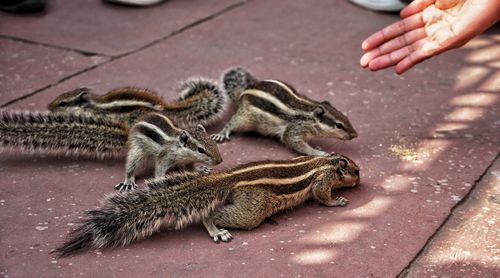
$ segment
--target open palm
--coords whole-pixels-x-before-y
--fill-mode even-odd
[[[370,68],[372,70],[377,70],[396,65],[396,72],[400,74],[417,64],[430,57],[461,46],[492,25],[500,18],[500,1],[496,0],[479,1],[475,0],[416,0],[401,11],[401,20],[373,34],[362,43],[362,47],[365,52],[360,61],[361,66]]]

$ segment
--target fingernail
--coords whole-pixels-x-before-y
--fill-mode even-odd
[[[362,67],[366,67],[368,65],[368,61],[367,61],[368,59],[366,58],[366,54],[362,56],[360,60],[360,64]]]
[[[368,43],[365,41],[363,41],[361,46],[364,51],[365,49],[365,52],[368,48]]]

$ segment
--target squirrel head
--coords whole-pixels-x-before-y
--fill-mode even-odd
[[[184,150],[186,157],[195,157],[198,161],[206,163],[210,165],[215,165],[220,164],[223,160],[216,143],[210,138],[205,129],[202,125],[197,125],[196,127],[186,130],[182,130],[179,136],[179,141],[180,145]]]
[[[350,140],[359,136],[346,116],[336,109],[327,101],[323,101],[316,106],[312,112],[314,119],[314,131],[315,135],[319,136],[328,137],[332,137],[344,140]]]
[[[87,107],[90,103],[91,91],[87,88],[77,88],[77,89],[64,93],[58,96],[58,97],[48,104],[48,109],[53,112],[64,110],[73,109],[81,109]]]
[[[335,188],[352,187],[359,185],[360,181],[360,175],[359,171],[360,169],[358,165],[353,161],[347,157],[337,153],[333,153],[326,157],[332,165],[336,168],[335,173],[336,176],[334,184],[332,185],[334,189]]]

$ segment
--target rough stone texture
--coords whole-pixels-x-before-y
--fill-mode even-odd
[[[361,69],[358,64],[360,42],[368,35],[395,20],[395,16],[372,13],[341,1],[316,1],[312,3],[297,1],[252,1],[136,53],[114,60],[9,106],[18,109],[43,109],[48,101],[63,91],[84,85],[100,92],[124,85],[146,86],[160,91],[165,98],[173,98],[175,83],[192,75],[202,75],[217,79],[222,71],[231,65],[244,65],[261,78],[275,78],[289,81],[301,92],[317,99],[327,99],[348,115],[361,136],[352,141],[318,140],[314,143],[329,151],[341,152],[361,165],[362,187],[338,193],[352,201],[346,208],[328,208],[312,203],[274,217],[277,225],[266,223],[252,231],[234,231],[235,240],[227,244],[214,244],[200,225],[194,225],[183,231],[165,231],[128,247],[89,252],[67,259],[55,259],[46,253],[63,241],[83,210],[92,208],[122,179],[123,159],[101,162],[11,154],[0,157],[2,181],[0,222],[13,224],[0,226],[0,266],[4,274],[12,276],[28,276],[42,272],[47,276],[98,276],[251,277],[273,276],[296,277],[394,277],[410,263],[457,204],[496,157],[500,144],[498,55],[500,38],[496,29],[480,37],[466,47],[443,55],[420,65],[407,74],[398,76],[389,71],[373,73]],[[220,146],[225,161],[218,169],[231,167],[239,163],[270,158],[283,159],[295,156],[276,141],[256,136],[234,136],[231,141]],[[222,122],[209,130],[215,131],[222,127]],[[182,5],[180,0],[170,5]]]
[[[465,202],[456,208],[451,217],[435,237],[423,253],[407,272],[406,277],[500,277],[500,248],[499,244],[500,232],[499,226],[500,204],[500,161],[498,158]]]

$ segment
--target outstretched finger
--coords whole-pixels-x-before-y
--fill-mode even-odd
[[[405,72],[412,67],[421,62],[427,59],[436,53],[436,49],[435,44],[434,46],[432,42],[428,42],[424,39],[414,43],[414,51],[409,55],[403,59],[397,64],[395,69],[397,74],[401,74]]]
[[[418,28],[411,31],[393,39],[387,42],[376,48],[371,50],[363,55],[360,60],[360,65],[365,68],[371,61],[379,56],[387,54],[412,44],[417,41],[425,37],[426,35],[424,28]]]
[[[435,0],[415,0],[410,3],[410,4],[400,11],[400,16],[401,18],[405,18],[413,15],[417,13],[421,12],[427,7],[432,4],[433,4],[437,1]]]
[[[411,51],[413,51],[412,46],[410,45],[389,53],[376,58],[371,61],[368,66],[370,70],[375,71],[396,65],[399,62],[405,58],[410,55]]]
[[[363,41],[362,48],[365,52],[375,48],[384,43],[390,40],[403,34],[424,26],[424,22],[423,21],[420,13],[414,15],[399,21],[386,27],[379,31],[375,33]]]

